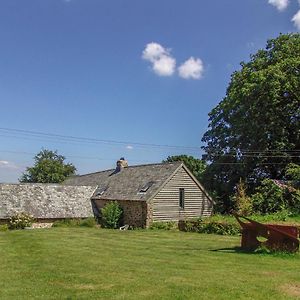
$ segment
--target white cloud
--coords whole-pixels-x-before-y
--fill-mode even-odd
[[[174,74],[176,65],[176,60],[170,54],[171,50],[165,48],[161,45],[157,43],[152,42],[147,44],[143,52],[142,58],[152,63],[152,68],[155,73],[160,76],[170,76]]]
[[[292,20],[293,23],[294,21],[294,25],[300,32],[300,9],[293,17],[291,20]]]
[[[127,144],[126,149],[131,150],[133,149],[133,146],[129,145],[128,146]]]
[[[204,66],[202,60],[198,58],[191,57],[186,61],[178,68],[179,76],[185,79],[201,79],[203,75],[204,70]]]
[[[289,0],[268,0],[268,3],[274,6],[280,11],[284,11],[287,7],[289,4]]]
[[[18,167],[13,163],[8,161],[2,160],[0,160],[0,168],[5,169],[18,169]]]

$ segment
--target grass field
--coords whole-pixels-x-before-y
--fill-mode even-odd
[[[0,299],[296,299],[300,299],[300,255],[278,255],[241,253],[234,248],[239,245],[240,237],[234,237],[167,231],[117,231],[92,228],[52,228],[31,230],[0,232]]]

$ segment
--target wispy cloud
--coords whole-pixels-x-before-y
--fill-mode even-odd
[[[284,11],[287,7],[289,4],[289,0],[268,0],[268,3],[274,6],[280,11]]]
[[[294,25],[300,32],[300,9],[293,17],[292,19],[291,19],[294,24]]]
[[[15,164],[12,162],[11,162],[4,160],[0,160],[0,168],[3,169],[19,169],[19,167]]]
[[[179,76],[185,79],[201,79],[203,75],[204,70],[204,66],[202,60],[199,58],[190,57],[187,61],[186,61],[178,68],[178,72]]]
[[[171,54],[170,55],[171,50],[163,47],[163,46],[157,43],[153,42],[147,44],[143,52],[142,58],[152,63],[152,69],[157,75],[162,76],[170,76],[174,74],[176,66],[176,62],[175,58],[173,58]]]

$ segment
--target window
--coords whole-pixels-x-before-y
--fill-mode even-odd
[[[182,209],[184,209],[184,188],[179,188],[179,207]]]
[[[146,193],[148,190],[154,183],[155,182],[151,181],[147,183],[140,189],[140,191],[138,192],[142,193]]]

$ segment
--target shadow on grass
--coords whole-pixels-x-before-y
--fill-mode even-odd
[[[252,249],[243,249],[240,247],[232,247],[231,248],[227,248],[213,249],[208,251],[216,252],[234,254],[244,254],[261,255],[265,255],[277,257],[286,258],[295,258],[299,259],[300,258],[298,250],[297,252],[292,252],[275,251],[271,251],[265,248]]]
[[[233,247],[229,248],[224,248],[216,249],[208,250],[214,252],[230,253],[234,253],[249,254],[254,254],[256,253],[252,250],[243,249],[240,247]]]

